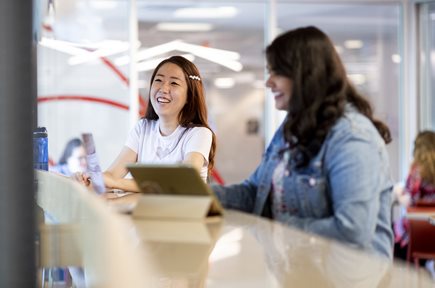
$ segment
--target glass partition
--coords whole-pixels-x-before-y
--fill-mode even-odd
[[[115,1],[80,0],[76,1],[47,1],[52,4],[47,6],[41,32],[41,38],[38,45],[38,125],[47,127],[49,142],[49,155],[52,166],[58,163],[67,142],[72,138],[81,137],[81,133],[92,132],[94,136],[100,160],[103,167],[107,167],[121,149],[128,132],[128,109],[129,103],[128,70],[129,66],[116,66],[113,60],[117,57],[128,54],[129,44],[128,15],[128,1]]]
[[[138,54],[138,66],[141,91],[146,98],[152,70],[162,59],[171,55],[180,54],[193,61],[199,69],[205,86],[210,123],[217,136],[216,170],[226,183],[237,182],[248,176],[259,162],[264,146],[261,125],[263,119],[264,83],[263,73],[264,65],[263,47],[264,39],[264,4],[259,2],[242,3],[242,1],[222,2],[204,1],[195,4],[190,1],[165,1],[164,3],[151,1],[139,1],[138,5],[139,37],[142,44]]]
[[[400,18],[400,4],[332,4],[328,3],[322,4],[298,4],[278,2],[277,8],[278,30],[284,31],[298,27],[314,25],[321,29],[331,37],[346,67],[348,76],[359,91],[368,98],[374,108],[376,117],[387,123],[392,133],[393,141],[387,146],[389,153],[393,176],[395,180],[399,180],[399,137],[401,137],[399,123],[400,83],[400,68],[401,58],[399,38]]]
[[[429,3],[423,3],[419,5],[419,63],[420,67],[419,90],[420,91],[418,101],[419,99],[419,130],[424,130],[426,129],[435,130],[435,100],[433,95],[435,93],[433,84],[435,80],[435,2],[431,2]]]
[[[388,123],[393,133],[393,143],[388,146],[391,158],[394,177],[398,180],[399,154],[398,150],[399,136],[400,70],[401,56],[398,37],[399,32],[400,4],[323,4],[276,1],[275,7],[267,1],[202,1],[198,3],[191,1],[136,1],[138,24],[138,45],[136,66],[139,80],[140,108],[142,115],[148,101],[149,78],[153,68],[164,58],[178,53],[192,60],[199,68],[205,84],[210,123],[216,134],[218,143],[216,163],[217,171],[226,184],[240,181],[248,176],[259,163],[265,144],[265,116],[264,59],[265,35],[274,13],[266,14],[267,9],[276,7],[278,29],[282,31],[304,25],[316,25],[331,36],[346,65],[349,76],[360,91],[366,95],[374,105],[376,116]],[[124,144],[129,130],[129,20],[129,1],[95,0],[47,1],[47,9],[38,50],[38,126],[47,126],[49,137],[49,151],[52,165],[57,163],[68,140],[85,132],[93,132],[102,168],[106,169]]]

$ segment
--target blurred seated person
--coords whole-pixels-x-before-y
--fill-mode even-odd
[[[434,206],[435,210],[435,132],[431,131],[422,131],[417,136],[414,143],[413,159],[404,189],[403,190],[399,190],[396,196],[399,202],[402,206],[403,214],[394,224],[395,242],[395,256],[399,258],[406,259],[407,246],[409,241],[408,230],[408,220],[407,222],[404,216],[407,206]]]
[[[66,145],[57,165],[50,167],[50,171],[66,176],[71,176],[78,172],[86,172],[87,168],[87,164],[86,153],[84,145],[81,139],[77,138],[72,138],[74,139],[69,140]],[[68,267],[68,271],[70,274],[76,287],[85,287],[85,277],[83,269],[78,267]]]
[[[58,164],[56,166],[50,167],[50,171],[58,173],[66,176],[70,176],[78,172],[86,172],[87,167],[86,152],[82,141],[78,138],[73,138],[67,143],[63,153],[59,160]]]

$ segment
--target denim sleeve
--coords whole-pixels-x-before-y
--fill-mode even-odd
[[[286,214],[280,221],[300,228],[306,231],[353,244],[359,247],[367,247],[374,237],[380,205],[381,192],[383,183],[382,147],[374,141],[351,133],[343,134],[330,142],[324,160],[327,180],[330,190],[333,209],[333,214],[329,217],[320,219],[295,217]]]
[[[283,145],[284,141],[282,130],[284,128],[282,123],[275,133],[263,156],[260,164],[256,169],[254,173],[248,178],[241,183],[227,186],[213,185],[211,187],[222,204],[226,208],[240,210],[245,212],[252,213],[254,209],[255,203],[257,198],[258,188],[260,184],[260,179],[263,179],[265,174],[272,167],[268,167],[268,162],[274,150],[281,145]]]
[[[252,175],[241,183],[232,185],[224,186],[213,184],[211,187],[220,201],[222,205],[226,208],[239,210],[250,213],[253,211],[254,207],[257,189],[258,183],[258,175],[261,165],[260,165]]]

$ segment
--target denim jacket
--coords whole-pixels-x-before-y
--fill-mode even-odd
[[[384,141],[370,120],[358,112],[351,106],[347,104],[344,116],[339,119],[329,132],[318,154],[312,159],[307,167],[294,170],[291,159],[287,165],[284,182],[284,198],[290,212],[279,216],[276,220],[306,231],[344,242],[360,249],[374,252],[392,258],[393,237],[391,225],[391,193],[393,184],[390,175],[389,161]],[[272,176],[276,167],[283,157],[279,154],[286,148],[282,124],[275,134],[264,154],[261,162],[254,173],[242,183],[228,186],[213,185],[213,189],[224,207],[267,217],[271,217],[271,205],[269,196],[272,186]]]

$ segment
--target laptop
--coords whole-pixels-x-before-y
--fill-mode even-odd
[[[127,168],[143,193],[159,195],[173,195],[172,199],[181,199],[185,196],[209,196],[203,199],[210,199],[210,206],[207,212],[207,216],[219,216],[223,215],[223,209],[219,201],[212,190],[204,181],[197,170],[193,167],[181,164],[136,164],[127,164]],[[196,197],[200,202],[201,197]]]

